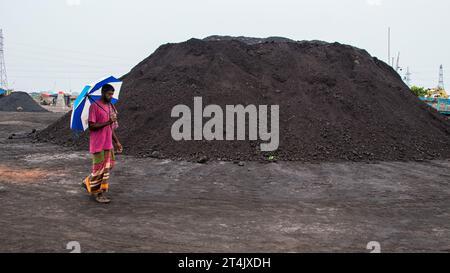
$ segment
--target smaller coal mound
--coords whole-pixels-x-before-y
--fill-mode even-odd
[[[13,112],[17,111],[22,112],[47,112],[49,111],[42,107],[27,93],[25,92],[14,92],[8,96],[4,96],[0,97],[0,111],[6,111]]]

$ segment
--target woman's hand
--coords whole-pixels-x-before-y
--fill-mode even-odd
[[[123,152],[123,147],[121,143],[118,142],[116,143],[117,153],[119,153],[119,154]]]

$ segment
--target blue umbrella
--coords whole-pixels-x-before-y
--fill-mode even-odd
[[[122,82],[113,76],[109,76],[101,79],[97,81],[92,84],[86,85],[80,95],[78,96],[73,105],[73,109],[71,117],[70,128],[76,131],[84,131],[88,128],[88,124],[89,110],[91,104],[101,99],[101,89],[105,84],[109,84],[113,86],[115,90],[114,95],[112,99],[112,103],[115,104],[118,102]]]

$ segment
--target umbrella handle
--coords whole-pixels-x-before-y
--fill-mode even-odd
[[[93,99],[92,99],[90,95],[86,95],[87,98],[96,104],[98,105],[96,106],[98,106],[104,111],[107,113],[105,109],[104,109]]]
[[[93,99],[92,99],[90,95],[86,95],[87,98],[92,101],[104,111],[106,112],[104,113],[109,113],[104,109]],[[117,115],[117,111],[114,105],[113,104],[109,104],[112,105],[114,111]],[[112,125],[113,124],[110,124],[111,128],[113,128]]]

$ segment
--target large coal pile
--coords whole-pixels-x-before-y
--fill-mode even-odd
[[[273,37],[263,38],[248,37],[242,36],[237,37],[229,36],[212,35],[203,39],[205,41],[227,41],[236,40],[247,44],[250,45],[269,42],[294,42],[296,41],[287,38],[274,36]]]
[[[279,40],[274,41],[222,38],[215,36],[204,40],[192,39],[182,43],[163,45],[123,77],[124,83],[118,108],[120,125],[118,134],[128,154],[194,160],[204,157],[226,160],[265,160],[269,156],[282,160],[317,161],[364,160],[418,160],[450,157],[450,124],[445,118],[415,97],[394,70],[383,62],[370,56],[366,51],[351,46],[334,43]],[[173,141],[170,128],[176,119],[170,117],[173,106],[180,104],[188,105],[193,110],[193,99],[196,95],[203,97],[203,105],[216,104],[225,109],[225,105],[280,105],[280,145],[278,151],[268,153],[260,151],[260,141]],[[41,140],[87,149],[87,135],[74,136],[69,129],[70,113],[38,135]]]
[[[49,112],[39,105],[28,93],[24,92],[14,92],[7,96],[0,96],[0,111],[11,111],[32,112]]]

